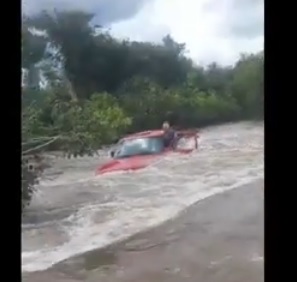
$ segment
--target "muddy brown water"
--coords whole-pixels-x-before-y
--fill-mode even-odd
[[[240,188],[212,197],[193,205],[177,218],[170,221],[161,226],[139,234],[125,241],[110,246],[103,249],[90,251],[59,263],[49,270],[24,275],[24,281],[46,281],[50,282],[59,281],[96,281],[109,282],[126,281],[135,282],[140,281],[147,282],[154,281],[158,282],[169,281],[196,281],[215,282],[228,281],[232,282],[245,281],[264,281],[263,260],[264,231],[263,198],[263,181],[256,181]]]
[[[74,160],[55,159],[53,168],[47,171],[47,178],[41,184],[32,205],[24,218],[22,228],[22,265],[24,281],[210,281],[262,281],[263,275],[263,123],[238,123],[208,128],[202,131],[199,151],[189,156],[180,156],[172,155],[149,168],[135,173],[119,173],[102,177],[94,177],[95,167],[106,158],[82,158]],[[128,237],[139,232],[145,232],[128,241],[100,250],[100,248]],[[150,231],[144,231],[168,220],[170,222]],[[247,280],[247,272],[251,278]],[[183,214],[176,219],[179,213]]]

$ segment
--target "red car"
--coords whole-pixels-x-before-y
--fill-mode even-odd
[[[164,130],[151,130],[137,133],[127,136],[121,139],[116,146],[116,149],[111,152],[112,160],[98,167],[96,171],[96,175],[117,171],[135,170],[147,167],[162,156],[173,152],[187,154],[198,148],[198,136],[197,131],[176,131],[176,137],[173,145],[166,148],[164,144]],[[179,142],[185,138],[193,138],[194,143],[193,148],[188,149],[179,148]]]

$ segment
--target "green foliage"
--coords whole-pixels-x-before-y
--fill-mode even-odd
[[[125,113],[119,105],[116,99],[107,93],[103,93],[93,94],[89,100],[81,101],[74,101],[61,92],[47,94],[46,106],[40,109],[33,106],[23,108],[23,139],[28,140],[42,136],[49,138],[55,138],[54,148],[64,151],[71,155],[82,155],[86,153],[92,153],[98,149],[103,145],[111,142],[120,137],[123,132],[131,123],[131,118],[127,117]]]
[[[109,143],[117,139],[126,127],[131,124],[131,119],[126,116],[124,112],[119,106],[115,98],[106,93],[99,94],[93,94],[90,99],[82,102],[67,102],[56,100],[52,105],[51,115],[52,123],[49,133],[51,136],[60,134],[59,148],[70,154],[78,155],[82,155],[86,153],[90,154],[99,149],[101,145]]]
[[[75,156],[94,153],[100,146],[113,142],[125,133],[159,127],[165,119],[176,125],[184,127],[194,127],[229,121],[251,118],[259,118],[263,117],[264,93],[264,53],[249,55],[243,55],[234,67],[223,67],[213,63],[206,68],[194,65],[192,61],[185,57],[186,45],[176,42],[168,35],[164,37],[162,44],[155,44],[144,42],[121,41],[114,38],[100,27],[92,25],[93,14],[78,11],[58,11],[50,13],[46,12],[24,19],[22,31],[22,67],[30,71],[39,68],[47,79],[47,86],[45,90],[29,87],[22,89],[22,106],[23,195],[24,203],[28,203],[34,190],[34,183],[42,171],[42,165],[36,165],[34,172],[28,170],[27,158],[35,159],[45,150],[62,150],[69,156]],[[34,28],[44,31],[45,36],[37,36],[29,31]],[[51,53],[46,47],[51,45]]]
[[[264,99],[264,53],[258,53],[260,54],[246,56],[242,56],[241,60],[237,63],[234,69],[234,74],[231,86],[231,91],[242,111],[244,117],[250,118],[263,115]]]

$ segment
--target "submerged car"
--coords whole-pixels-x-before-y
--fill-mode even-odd
[[[177,152],[175,153],[187,154],[198,148],[198,136],[197,131],[176,131],[176,138],[172,141],[175,143],[170,146],[166,147],[164,141],[164,130],[153,130],[136,133],[122,138],[111,152],[112,160],[98,167],[96,171],[96,175],[117,171],[135,170],[144,168],[155,162],[161,157],[170,153]],[[180,144],[189,138],[191,138],[193,142],[192,148],[183,148]]]

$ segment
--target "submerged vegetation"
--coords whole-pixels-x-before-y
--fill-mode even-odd
[[[41,152],[45,150],[62,150],[70,156],[91,154],[102,145],[115,141],[124,133],[159,127],[165,119],[179,126],[194,127],[244,119],[261,119],[263,115],[264,91],[263,76],[264,52],[242,55],[233,67],[224,67],[214,63],[206,67],[197,66],[194,62],[185,56],[186,46],[177,42],[169,35],[165,36],[162,43],[158,44],[118,40],[102,29],[92,24],[93,15],[79,11],[57,12],[51,13],[45,12],[29,17],[23,17],[22,28],[22,67],[24,75],[22,93],[22,191],[23,207],[30,202],[35,181],[44,168]],[[45,84],[41,88],[41,73]]]

